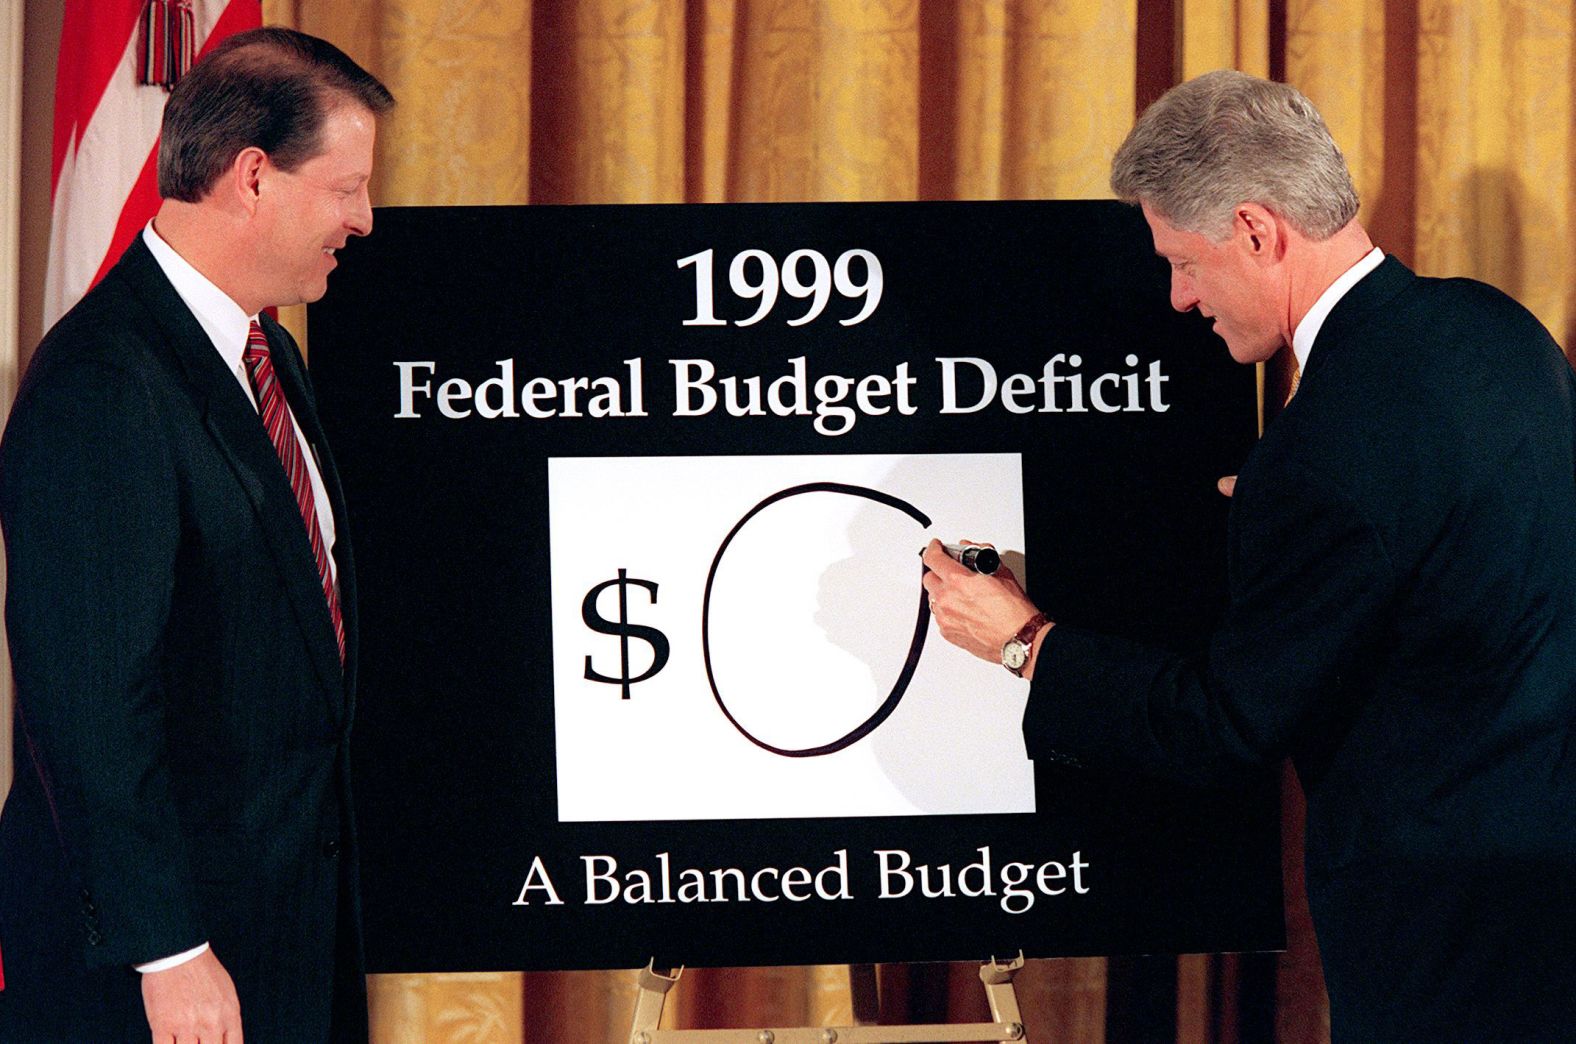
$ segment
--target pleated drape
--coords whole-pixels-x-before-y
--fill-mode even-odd
[[[1105,197],[1109,157],[1130,126],[1146,84],[1162,86],[1215,67],[1286,78],[1314,98],[1348,157],[1375,241],[1425,274],[1466,274],[1492,281],[1528,304],[1568,347],[1576,330],[1576,250],[1572,238],[1572,4],[1553,0],[359,0],[265,0],[265,18],[331,38],[387,81],[401,104],[380,130],[374,200],[385,205]],[[384,1042],[621,1041],[634,1003],[633,972],[373,977],[374,1040]],[[1290,903],[1291,950],[1265,980],[1253,958],[1181,957],[1175,968],[1176,1037],[1180,1041],[1257,1040],[1255,1026],[1295,1044],[1328,1040],[1328,1021],[1305,907]],[[692,969],[669,999],[664,1026],[829,1025],[852,1020],[845,968]],[[1108,1028],[1108,961],[1033,962],[1017,982],[1034,1041],[1103,1041]],[[976,964],[881,968],[886,1021],[984,1018]],[[1294,830],[1288,877],[1292,893],[1301,888]],[[1301,816],[1292,782],[1289,819]]]
[[[1572,340],[1573,251],[1571,234],[1572,170],[1572,5],[1551,0],[1476,4],[1423,0],[1418,21],[1417,80],[1429,88],[1418,93],[1417,165],[1429,176],[1417,178],[1415,257],[1425,271],[1472,275],[1500,286],[1536,312],[1569,350]]]
[[[1136,10],[1134,0],[1096,0],[1051,4],[1010,3],[1005,0],[962,0],[954,4],[925,4],[920,13],[921,66],[918,84],[921,149],[918,159],[918,199],[1077,198],[1107,196],[1105,167],[1131,122],[1134,107]],[[1091,62],[1104,66],[1105,75],[1089,76]]]
[[[1271,49],[1269,22],[1269,5],[1262,0],[1178,0],[1176,8],[1180,24],[1178,65],[1179,79],[1186,79],[1214,69],[1230,68],[1260,76],[1269,76]]]

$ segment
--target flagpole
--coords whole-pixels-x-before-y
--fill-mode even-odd
[[[21,2],[5,5],[4,25],[0,25],[0,271],[11,274],[0,282],[0,424],[7,415],[16,392],[20,366],[20,218],[22,75],[24,8]],[[0,794],[7,793],[11,779],[12,684],[9,658],[3,633],[0,629]],[[3,559],[0,559],[0,591],[3,591]]]

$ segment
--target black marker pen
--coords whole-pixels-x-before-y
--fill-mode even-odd
[[[995,574],[1000,565],[1000,557],[997,551],[990,547],[978,545],[959,545],[942,543],[942,546],[949,556],[970,570],[985,575]]]

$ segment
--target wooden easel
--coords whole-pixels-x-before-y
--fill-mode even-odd
[[[992,959],[979,968],[994,1023],[888,1026],[873,1025],[880,1007],[874,965],[849,965],[850,988],[856,1025],[845,1027],[806,1027],[694,1030],[658,1030],[666,996],[682,975],[682,967],[669,974],[658,973],[651,962],[639,974],[637,1000],[628,1044],[944,1044],[948,1042],[991,1042],[1011,1044],[1025,1040],[1026,1034],[1012,980],[1025,963],[1023,953],[1006,965]]]

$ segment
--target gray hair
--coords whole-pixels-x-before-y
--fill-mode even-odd
[[[1146,203],[1175,227],[1219,240],[1229,232],[1232,208],[1245,201],[1260,204],[1284,218],[1310,239],[1325,240],[1355,218],[1359,202],[1344,159],[1315,106],[1294,87],[1228,70],[1207,73],[1172,88],[1143,113],[1114,157],[1110,184],[1117,197],[1131,203]]]

